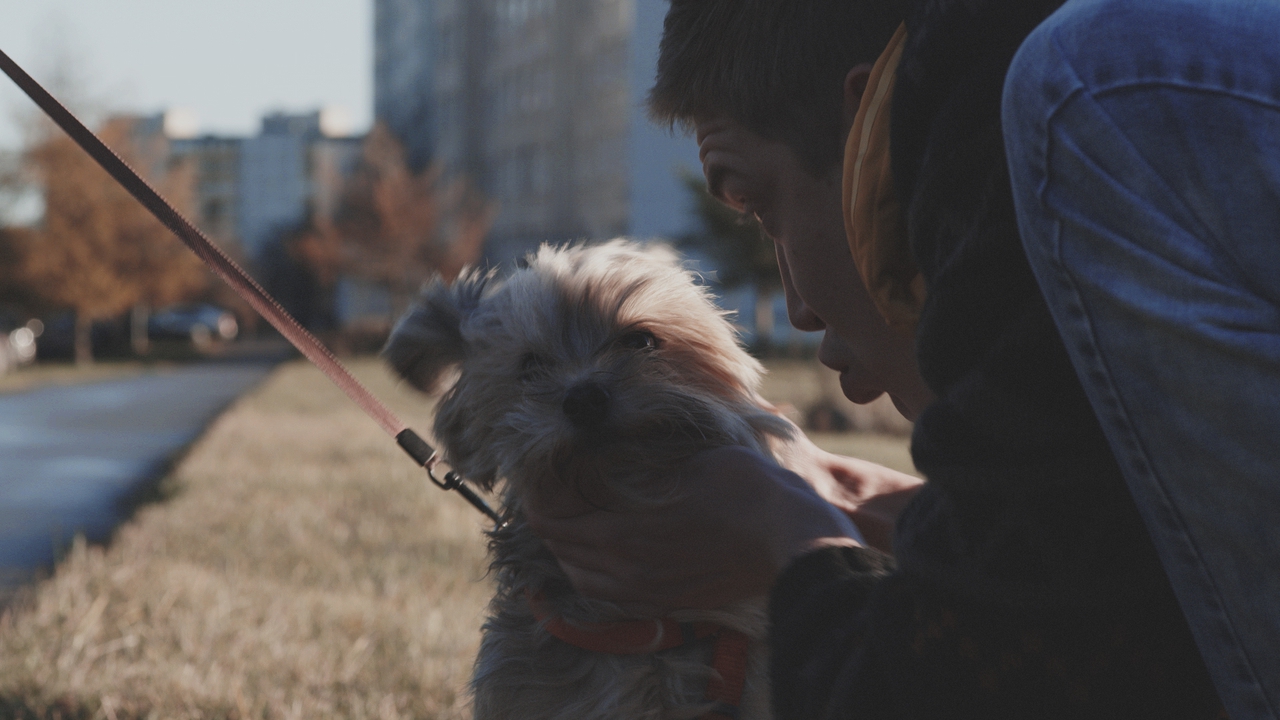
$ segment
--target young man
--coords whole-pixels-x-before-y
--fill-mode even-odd
[[[708,605],[771,588],[774,700],[781,718],[1036,717],[1221,718],[1223,710],[1112,447],[1083,387],[1022,249],[1001,124],[1001,93],[1009,61],[1028,34],[1057,8],[1059,1],[960,0],[672,0],[652,102],[657,116],[694,127],[710,187],[724,202],[757,216],[776,243],[793,324],[826,332],[821,359],[840,372],[845,394],[861,402],[886,391],[917,423],[912,456],[929,481],[923,488],[870,465],[814,454],[823,471],[805,475],[818,493],[848,512],[861,530],[896,525],[891,557],[870,547],[804,483],[735,448],[705,452],[686,467],[688,497],[650,517],[621,520],[563,497],[546,498],[529,509],[532,520],[581,591],[648,607]],[[1252,652],[1214,670],[1233,718],[1271,717]],[[1035,206],[1053,166],[1039,157],[1040,174],[1019,188],[1024,233],[1050,239],[1062,205]],[[866,259],[894,257],[894,243],[905,246],[924,282],[922,304],[908,275],[867,273]],[[1091,8],[1066,37],[1041,41],[1031,67],[1056,49],[1088,47]],[[1067,91],[1060,93],[1016,120],[1041,133]],[[1098,371],[1087,332],[1069,336],[1082,374]],[[869,219],[858,216],[859,183],[883,188]],[[844,224],[876,236],[854,262]],[[893,308],[901,298],[918,317],[913,346]],[[1058,316],[1087,327],[1086,317],[1070,297],[1053,307]],[[888,145],[874,148],[873,106],[884,114]],[[1192,618],[1215,613],[1178,588]],[[1021,76],[1034,96],[1043,66]],[[1275,360],[1258,351],[1252,368],[1275,369]],[[1051,255],[1040,271],[1048,277],[1061,269]],[[878,173],[866,170],[877,151],[884,160]],[[1028,154],[1046,147],[1029,132]],[[1235,595],[1232,610],[1259,601]],[[1222,636],[1199,636],[1211,651]]]

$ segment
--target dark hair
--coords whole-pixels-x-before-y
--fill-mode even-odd
[[[665,20],[655,84],[649,95],[650,114],[655,120],[688,127],[694,120],[726,115],[761,136],[790,146],[816,175],[824,172],[840,160],[843,143],[843,82],[848,71],[859,64],[873,62],[884,49],[903,16],[897,0],[672,0]]]

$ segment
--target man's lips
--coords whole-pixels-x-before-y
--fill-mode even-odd
[[[840,353],[836,353],[837,358],[828,353],[829,347],[825,341],[819,349],[818,358],[820,363],[838,373],[842,392],[848,399],[857,404],[865,404],[873,401],[883,394],[884,390],[880,388],[863,386],[855,383],[855,377],[851,370],[851,366],[839,358]]]

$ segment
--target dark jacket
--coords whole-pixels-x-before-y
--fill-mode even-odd
[[[917,335],[920,368],[937,399],[918,419],[911,449],[917,466],[930,481],[900,518],[895,543],[896,562],[871,550],[832,549],[804,556],[783,573],[772,595],[774,703],[781,718],[1189,718],[1216,718],[1221,708],[1126,485],[1078,380],[1028,265],[1018,235],[1000,125],[1000,100],[1005,72],[1020,42],[1061,2],[1037,0],[921,0],[910,11],[891,115],[892,165],[914,255],[929,288]]]

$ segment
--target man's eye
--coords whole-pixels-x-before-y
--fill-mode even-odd
[[[745,216],[753,216],[756,211],[756,205],[743,195],[733,195],[726,198],[726,205]]]
[[[655,335],[648,331],[641,330],[630,332],[622,336],[616,341],[616,345],[622,348],[633,350],[642,351],[655,350],[658,346],[658,341]]]
[[[730,206],[740,214],[739,223],[745,225],[750,225],[763,222],[762,217],[764,210],[760,203],[743,197],[734,200]]]

